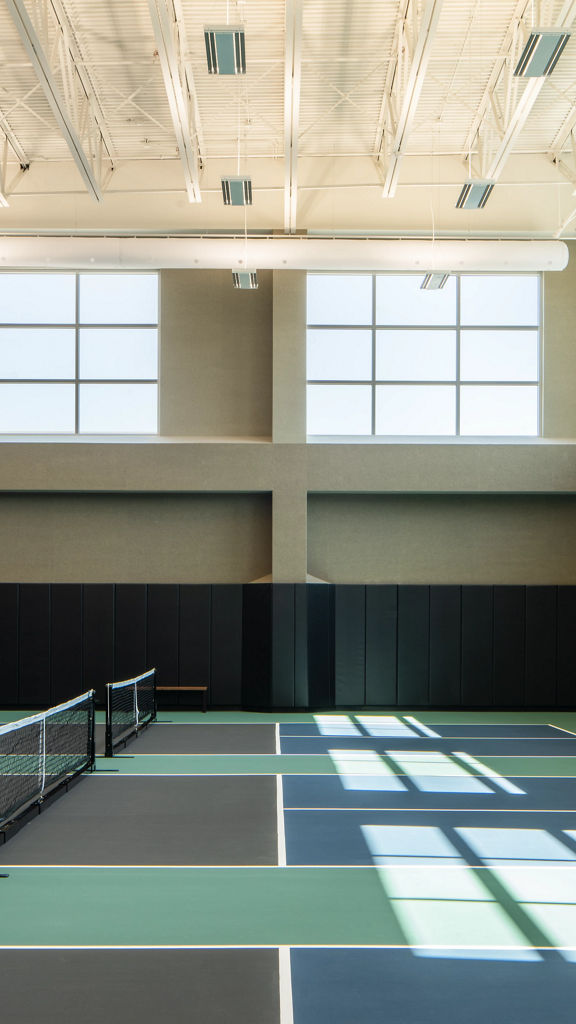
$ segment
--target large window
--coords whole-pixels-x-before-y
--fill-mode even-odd
[[[537,436],[540,432],[539,402],[540,354],[540,275],[451,275],[443,289],[422,290],[422,275],[310,274],[308,278],[307,330],[307,435],[456,436]]]
[[[156,274],[90,274],[0,273],[0,434],[134,434],[157,433],[158,329],[158,278]]]

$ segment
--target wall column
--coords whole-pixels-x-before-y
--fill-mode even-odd
[[[280,583],[305,583],[307,576],[307,488],[306,455],[301,446],[285,447],[275,478],[272,496],[272,581]]]
[[[302,271],[273,271],[273,386],[272,390],[273,412],[273,442],[278,443],[303,443],[306,439],[306,273]]]

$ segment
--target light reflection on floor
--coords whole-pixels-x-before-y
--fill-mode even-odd
[[[576,963],[576,829],[555,835],[545,829],[493,828],[376,825],[366,824],[360,827],[388,900],[415,955],[440,958],[539,961],[548,948],[569,963]],[[526,791],[465,752],[388,750],[382,755],[373,750],[335,749],[328,751],[345,789],[412,790],[429,793],[488,794],[501,790],[512,796],[525,797]],[[409,738],[438,736],[412,716],[354,716],[365,736]],[[346,731],[346,716],[340,716],[333,732],[327,715],[321,724],[323,735],[355,735]],[[357,729],[352,715],[347,724]],[[480,858],[482,867],[472,866]]]

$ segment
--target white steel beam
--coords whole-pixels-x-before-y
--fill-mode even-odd
[[[199,148],[199,117],[191,66],[184,63],[185,52],[184,27],[180,13],[178,0],[148,0],[149,9],[157,47],[166,93],[184,175],[187,194],[190,202],[201,202],[199,175],[201,163]]]
[[[497,180],[523,128],[546,81],[546,77],[525,79],[514,77],[513,72],[523,47],[527,28],[521,19],[531,10],[524,0],[519,0],[507,39],[507,52],[498,59],[466,141],[463,159],[475,164],[472,175],[480,179]],[[566,0],[559,15],[552,25],[538,26],[559,29],[569,29],[576,16],[576,0]],[[571,133],[569,128],[565,138]]]
[[[420,13],[416,0],[402,0],[399,12],[399,30],[397,36],[397,55],[389,73],[383,101],[375,156],[379,163],[383,163],[384,177],[383,198],[390,198],[395,195],[401,162],[413,123],[425,78],[443,0],[428,0]]]
[[[61,5],[57,2],[45,2],[40,13],[43,30],[46,40],[44,45],[29,16],[23,0],[6,0],[6,4],[43,90],[67,145],[92,198],[99,202],[102,197],[101,187],[102,165],[105,149],[110,160],[111,154],[94,113],[93,91],[80,71],[73,54],[75,46],[70,28]],[[48,50],[60,57],[60,64],[55,65],[48,55]]]
[[[286,0],[285,17],[285,63],[284,86],[284,142],[285,164],[284,205],[284,229],[287,234],[296,232],[297,212],[297,190],[298,142],[301,82],[302,0]]]

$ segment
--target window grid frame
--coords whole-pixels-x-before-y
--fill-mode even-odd
[[[372,375],[370,379],[317,379],[306,377],[306,386],[356,385],[371,386],[371,433],[354,435],[358,437],[375,437],[396,438],[422,436],[443,438],[496,437],[542,437],[543,368],[542,315],[543,275],[537,271],[528,271],[508,274],[452,274],[456,281],[456,324],[444,325],[440,324],[426,325],[418,324],[384,325],[376,323],[376,278],[392,275],[371,273],[372,293],[371,298],[372,324],[326,324],[306,321],[306,330],[325,330],[352,331],[371,330]],[[376,347],[377,331],[453,331],[455,335],[455,378],[448,380],[382,380],[376,376]],[[434,386],[450,386],[455,388],[455,430],[453,434],[430,435],[406,434],[376,434],[376,387],[397,386],[426,387]],[[462,380],[461,375],[461,331],[496,331],[509,332],[521,330],[534,331],[537,343],[537,378],[531,381],[499,380]],[[461,280],[463,276],[490,277],[521,276],[537,278],[537,323],[533,325],[501,325],[494,323],[487,325],[461,325]],[[495,435],[488,434],[470,435],[461,433],[461,389],[467,386],[490,387],[525,387],[537,389],[537,432],[532,435],[517,434]],[[307,432],[307,436],[348,436],[335,434],[325,435],[314,435]],[[420,273],[397,276],[421,277]],[[352,273],[348,276],[366,276],[360,272]],[[310,273],[306,277],[327,275]]]
[[[156,376],[152,378],[104,378],[80,377],[80,330],[155,330],[159,346],[160,332],[159,315],[156,323],[102,323],[84,322],[80,320],[80,276],[98,276],[98,272],[83,271],[73,271],[75,279],[75,306],[74,321],[65,323],[55,322],[40,323],[20,322],[0,322],[0,329],[31,329],[42,330],[57,329],[74,331],[74,376],[63,378],[48,378],[44,377],[16,378],[0,377],[0,384],[66,384],[74,387],[74,431],[58,432],[57,437],[93,436],[110,437],[115,435],[102,431],[96,432],[81,432],[80,427],[80,387],[86,384],[141,384],[156,385],[157,395],[156,428],[152,433],[155,437],[159,431],[159,347],[156,369]],[[54,431],[0,431],[0,437],[25,436],[51,436]],[[147,437],[151,432],[134,432],[122,432],[119,436]],[[159,296],[160,282],[158,272],[142,271],[141,276],[155,276]],[[130,276],[134,276],[138,271],[130,271]],[[67,277],[72,272],[66,271]],[[109,275],[110,271],[102,272]],[[53,272],[55,277],[59,272]],[[121,272],[116,275],[123,276]]]

